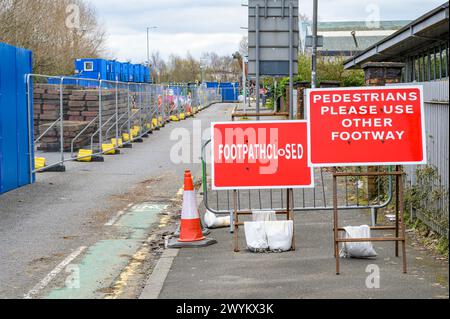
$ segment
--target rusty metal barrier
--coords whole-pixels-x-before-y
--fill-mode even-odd
[[[337,169],[333,173],[333,200],[334,240],[334,250],[336,262],[336,274],[340,275],[340,265],[339,244],[342,243],[381,242],[395,242],[395,256],[399,258],[399,243],[402,242],[403,273],[407,274],[406,240],[406,229],[404,212],[403,187],[403,182],[405,174],[400,166],[397,166],[393,172],[362,172],[358,173],[354,172],[337,172]],[[372,231],[394,231],[396,235],[389,237],[354,238],[341,238],[340,233],[346,231],[339,226],[339,216],[338,195],[338,178],[361,177],[363,176],[368,177],[395,177],[395,226],[379,226],[373,225],[371,228]]]
[[[239,106],[239,105],[233,109],[231,117],[232,117],[232,121],[235,121],[236,118],[242,118],[240,119],[250,118],[271,117],[283,117],[289,120],[290,114],[286,112],[258,112],[260,113],[254,112],[245,112],[247,111],[242,112],[238,112]]]

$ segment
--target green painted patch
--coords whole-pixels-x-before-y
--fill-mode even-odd
[[[131,258],[139,249],[142,245],[143,241],[147,240],[149,228],[158,221],[158,214],[164,210],[165,205],[159,204],[141,204],[133,207],[125,214],[123,215],[113,227],[118,230],[119,238],[101,241],[89,248],[86,254],[78,264],[73,263],[70,268],[71,272],[63,273],[62,276],[68,277],[72,274],[79,275],[79,287],[68,287],[64,282],[62,287],[54,289],[44,298],[49,299],[88,299],[103,298],[108,292],[104,289],[111,286],[124,268],[127,266]]]

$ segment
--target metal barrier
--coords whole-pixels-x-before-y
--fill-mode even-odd
[[[360,172],[333,172],[333,218],[334,248],[334,252],[336,263],[336,274],[340,275],[340,262],[339,245],[342,243],[380,242],[395,242],[395,256],[399,258],[399,243],[402,243],[402,262],[403,273],[407,274],[406,237],[406,227],[404,215],[403,180],[405,174],[400,166],[396,166],[394,172],[373,172],[373,171],[364,173]],[[341,233],[345,232],[345,229],[340,226],[339,221],[338,194],[338,178],[359,177],[362,176],[371,177],[378,177],[378,178],[387,176],[391,177],[395,177],[395,226],[381,226],[373,225],[371,228],[372,231],[390,231],[396,234],[389,236],[365,238],[342,238]]]
[[[367,209],[372,211],[372,223],[374,227],[377,222],[377,211],[388,206],[393,198],[393,181],[392,176],[379,176],[376,180],[376,195],[368,193],[369,177],[361,176],[345,177],[340,188],[344,191],[338,194],[338,210],[348,210]],[[312,189],[306,189],[294,190],[291,196],[292,205],[291,209],[295,212],[314,211],[333,211],[333,169],[315,169],[315,181],[316,187]],[[283,212],[288,208],[286,204],[288,195],[288,190],[250,190],[244,191],[240,190],[236,192],[237,210],[242,211],[265,210]],[[233,213],[233,191],[212,191],[209,170],[209,160],[206,156],[206,148],[212,141],[208,141],[203,146],[202,151],[203,193],[205,206],[210,211],[219,215],[228,215]],[[375,167],[376,173],[389,173],[393,172],[393,167]],[[356,168],[356,173],[364,173],[362,168]],[[367,173],[369,168],[364,168]]]
[[[140,142],[154,130],[162,127],[174,117],[178,120],[183,119],[212,104],[222,101],[216,90],[202,86],[179,84],[163,84],[159,85],[140,83],[131,83],[31,74],[27,74],[28,109],[30,118],[34,118],[34,140],[32,131],[29,137],[29,145],[35,145],[37,159],[44,159],[44,161],[37,160],[33,173],[47,171],[65,171],[65,163],[71,161],[90,161],[94,159],[101,159],[106,155],[120,154],[120,148],[128,147],[134,142]]]

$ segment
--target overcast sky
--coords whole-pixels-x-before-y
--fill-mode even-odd
[[[96,9],[101,22],[105,27],[107,34],[107,49],[111,56],[120,60],[130,60],[136,63],[146,61],[146,28],[155,26],[159,28],[151,31],[150,42],[152,51],[159,51],[165,59],[172,53],[184,56],[188,52],[198,58],[202,52],[214,51],[220,54],[231,54],[237,50],[240,39],[245,35],[247,31],[239,29],[247,24],[247,8],[240,6],[248,0],[89,0]],[[366,20],[374,6],[379,9],[381,20],[413,20],[446,1],[442,0],[319,0],[319,15],[321,21]],[[312,17],[312,0],[300,0],[300,12]]]

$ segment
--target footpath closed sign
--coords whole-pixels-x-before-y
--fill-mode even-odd
[[[426,164],[426,140],[424,120],[424,111],[423,90],[422,86],[397,86],[393,87],[374,87],[339,89],[327,89],[307,90],[307,102],[308,118],[310,122],[308,137],[310,145],[310,151],[309,164],[314,167],[381,165],[393,165]]]
[[[274,121],[270,122],[244,122],[212,123],[212,182],[214,190],[265,189],[298,188],[309,188],[314,186],[313,170],[308,164],[307,129],[307,121]]]

